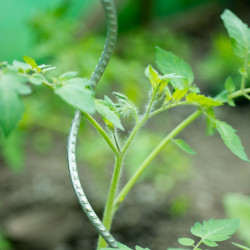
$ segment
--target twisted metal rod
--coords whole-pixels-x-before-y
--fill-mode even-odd
[[[71,180],[75,193],[82,208],[88,218],[99,233],[105,240],[110,247],[114,248],[118,248],[117,242],[114,238],[106,228],[96,214],[89,202],[84,192],[79,178],[77,166],[76,161],[76,144],[77,136],[82,117],[81,111],[76,110],[71,126],[68,139],[67,158],[68,156],[68,166]],[[93,88],[97,85],[107,65],[114,49],[116,41],[117,33],[117,21],[116,12],[113,0],[101,0],[105,13],[107,25],[107,36],[105,44],[104,49],[97,65],[91,77],[90,82]]]

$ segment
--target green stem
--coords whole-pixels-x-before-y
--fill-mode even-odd
[[[148,156],[140,166],[121,191],[117,197],[114,204],[114,212],[115,212],[126,196],[131,189],[150,163],[170,140],[176,136],[178,134],[186,127],[198,117],[202,114],[202,110],[199,109],[189,116],[183,121],[166,136],[156,147]]]
[[[108,135],[104,130],[99,124],[100,123],[96,122],[92,116],[85,112],[82,112],[82,113],[85,117],[95,128],[102,136],[104,139],[108,144],[112,150],[115,154],[117,156],[121,155],[120,154],[119,150],[117,148],[114,144],[113,142]]]
[[[243,73],[241,80],[241,91],[244,92],[246,79],[247,78]],[[244,69],[247,75],[248,60],[248,52],[245,57],[244,64]]]
[[[119,182],[121,170],[123,159],[123,157],[117,156],[115,166],[112,178],[109,192],[107,202],[105,208],[103,217],[103,221],[102,221],[105,227],[110,231],[112,221],[113,217],[114,200],[115,198]],[[101,248],[106,246],[106,242],[100,235],[99,237],[97,249]]]
[[[193,250],[197,250],[199,246],[203,243],[202,239],[196,244],[198,245],[194,246]]]
[[[244,96],[244,94],[249,94],[250,92],[250,88],[245,88],[247,89],[242,90],[244,91],[240,90],[236,91],[232,93],[228,96],[229,99],[233,99],[241,96]]]

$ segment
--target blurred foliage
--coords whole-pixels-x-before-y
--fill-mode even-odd
[[[250,236],[249,238],[250,232],[250,212],[249,214],[250,208],[250,197],[242,194],[232,193],[230,193],[225,195],[224,200],[224,204],[227,215],[231,218],[238,218],[240,221],[240,226],[238,232],[240,238],[250,247]]]

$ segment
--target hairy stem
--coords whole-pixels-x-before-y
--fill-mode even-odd
[[[82,112],[82,113],[85,117],[95,128],[102,136],[104,139],[108,144],[112,150],[115,154],[117,157],[120,154],[119,150],[115,145],[108,135],[104,130],[99,124],[99,123],[95,121],[95,120],[92,116],[85,112]]]
[[[119,182],[119,181],[121,170],[123,159],[122,157],[118,156],[116,159],[116,161],[112,178],[109,192],[108,197],[105,208],[104,212],[103,221],[102,221],[104,226],[108,229],[106,230],[110,230],[113,217],[114,200],[115,198]],[[106,242],[100,235],[99,237],[97,249],[101,248],[106,246],[107,243]]]
[[[117,197],[114,206],[115,206],[114,211],[115,212],[126,196],[131,189],[148,166],[168,142],[178,134],[186,127],[198,117],[202,114],[202,110],[199,109],[189,116],[183,121],[166,136],[156,147],[148,156],[140,166],[121,191]]]

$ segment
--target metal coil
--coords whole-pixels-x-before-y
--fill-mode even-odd
[[[82,118],[81,112],[78,109],[75,113],[70,130],[68,140],[68,146],[67,150],[68,164],[71,181],[76,195],[81,206],[86,215],[98,232],[105,240],[110,247],[114,248],[118,248],[117,242],[114,238],[106,228],[96,214],[89,202],[84,192],[79,178],[76,160],[76,146],[77,136]],[[107,36],[105,44],[104,49],[97,65],[91,77],[90,82],[93,88],[97,85],[107,65],[114,49],[116,41],[117,33],[117,17],[115,8],[114,4],[112,0],[101,0],[105,12],[107,27]]]

